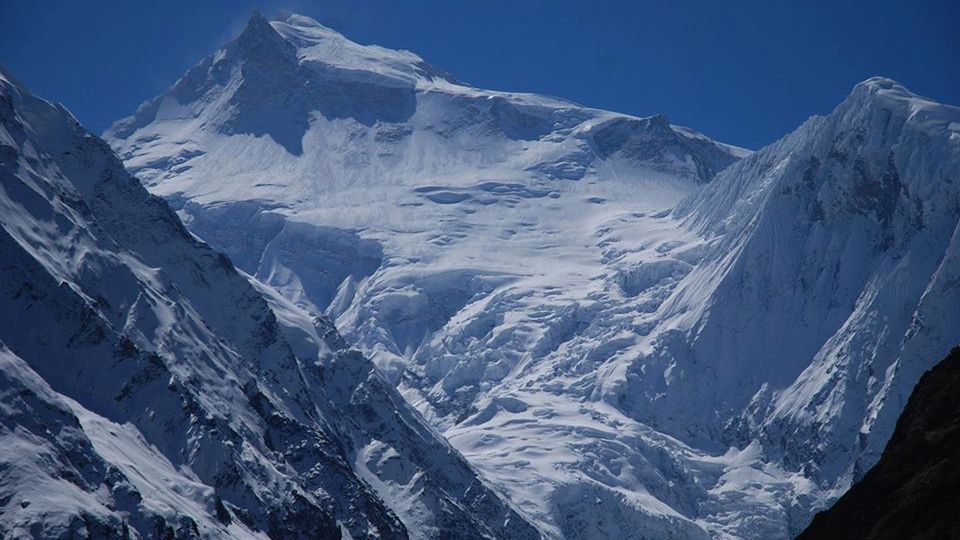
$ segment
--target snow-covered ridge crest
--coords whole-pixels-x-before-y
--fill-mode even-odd
[[[278,18],[270,23],[271,27],[298,49],[300,59],[309,65],[321,65],[327,67],[333,67],[350,72],[358,77],[381,75],[386,80],[392,79],[407,85],[428,85],[432,83],[441,82],[453,85],[462,85],[459,81],[426,63],[421,57],[409,51],[388,49],[374,45],[360,45],[347,39],[341,34],[320,24],[311,18],[295,14],[281,14]]]
[[[377,122],[405,122],[425,100],[413,99],[411,92],[428,95],[439,92],[447,99],[474,101],[484,109],[493,104],[493,123],[509,123],[501,127],[512,137],[541,137],[562,126],[567,128],[593,117],[610,116],[606,112],[587,109],[566,100],[531,94],[497,92],[471,88],[412,53],[356,43],[309,18],[289,13],[269,22],[257,11],[237,38],[187,72],[165,95],[143,104],[134,116],[117,122],[104,134],[109,140],[127,139],[139,128],[150,122],[193,118],[198,128],[236,131],[260,136],[265,134],[294,154],[302,152],[300,140],[314,111],[328,118],[353,118],[366,125]],[[700,173],[702,182],[731,160],[729,156],[745,156],[744,150],[716,143],[687,128],[677,128],[674,137],[693,146],[717,147]],[[568,110],[581,111],[566,119]],[[274,121],[263,117],[281,115]]]

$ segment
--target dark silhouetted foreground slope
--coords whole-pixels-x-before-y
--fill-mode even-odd
[[[960,538],[960,422],[960,401],[956,393],[960,383],[960,347],[956,347],[941,363],[924,375],[914,391],[879,462],[830,509],[817,515],[808,529],[799,536],[799,540],[854,538],[864,539],[947,539]]]

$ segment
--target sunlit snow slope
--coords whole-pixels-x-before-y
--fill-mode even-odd
[[[417,408],[549,537],[581,538],[704,537],[788,538],[875,460],[910,389],[930,358],[941,357],[957,338],[957,163],[960,122],[956,109],[930,103],[883,79],[864,82],[830,117],[813,119],[774,146],[754,154],[722,144],[659,117],[637,118],[583,107],[550,97],[475,90],[410,53],[359,45],[303,16],[286,15],[270,23],[256,14],[239,37],[194,67],[168,91],[112,127],[105,135],[132,171],[175,206],[190,229],[309,313],[330,315],[347,340],[362,349]]]
[[[276,292],[238,272],[228,259],[191,235],[163,200],[149,194],[124,168],[105,142],[83,129],[65,109],[35,97],[0,69],[0,536],[6,538],[479,538],[537,538],[537,531],[485,486],[468,463],[425,423],[364,356],[346,349],[329,320],[308,315]]]

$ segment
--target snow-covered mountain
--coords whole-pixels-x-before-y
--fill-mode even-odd
[[[672,309],[698,311],[688,355],[676,354],[673,365],[702,378],[694,387],[718,407],[718,418],[741,417],[725,423],[725,440],[736,442],[755,437],[785,453],[780,457],[812,478],[837,480],[843,490],[877,460],[918,377],[960,340],[960,110],[918,97],[889,79],[873,78],[861,83],[828,117],[814,117],[784,139],[732,167],[677,211],[686,227],[697,232],[712,249],[676,297]],[[671,419],[712,432],[720,423],[699,420],[677,407]],[[707,302],[702,299],[705,287],[711,288]],[[700,359],[710,358],[707,374]]]
[[[14,538],[537,538],[537,531],[487,487],[467,461],[430,428],[364,356],[347,348],[328,319],[310,316],[277,293],[237,271],[228,259],[191,235],[164,201],[150,194],[126,170],[105,142],[83,129],[63,107],[38,99],[0,68],[0,491],[0,536]]]
[[[413,54],[357,45],[310,19],[294,15],[270,23],[256,14],[241,36],[190,70],[169,92],[143,105],[133,117],[116,123],[106,134],[131,170],[178,208],[191,230],[229,254],[235,263],[313,313],[330,313],[356,340],[380,343],[373,358],[396,379],[426,336],[443,325],[475,295],[521,278],[539,279],[549,287],[577,281],[597,267],[596,223],[615,213],[666,209],[744,153],[668,123],[662,116],[642,119],[587,109],[554,98],[483,91],[462,85]],[[536,277],[517,267],[520,258],[533,270],[557,275]],[[508,372],[517,359],[505,359],[496,370]]]
[[[929,102],[882,78],[862,82],[832,114],[812,119],[779,142],[752,155],[656,117],[638,118],[582,107],[559,99],[474,89],[410,53],[357,44],[303,16],[287,15],[270,22],[256,14],[240,36],[190,70],[173,87],[104,134],[130,170],[175,207],[188,228],[312,316],[324,315],[382,369],[388,380],[549,538],[787,538],[801,530],[814,511],[849,487],[877,458],[918,375],[960,339],[958,287],[960,116],[957,109]]]

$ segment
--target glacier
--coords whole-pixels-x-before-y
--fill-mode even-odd
[[[476,89],[409,52],[358,44],[302,15],[284,14],[273,22],[256,13],[239,36],[192,68],[167,91],[112,126],[103,136],[145,187],[166,200],[191,232],[228,256],[238,268],[226,281],[246,284],[228,298],[270,305],[293,357],[270,353],[280,378],[252,383],[289,416],[305,415],[290,401],[304,382],[283,378],[317,354],[328,359],[307,386],[322,388],[327,419],[318,430],[348,448],[344,480],[372,509],[349,524],[338,517],[335,500],[325,527],[348,527],[351,536],[405,526],[413,535],[445,534],[436,524],[470,524],[462,535],[539,535],[550,538],[790,538],[876,462],[919,375],[959,341],[960,110],[923,99],[887,78],[865,80],[830,114],[812,119],[769,147],[752,152],[713,140],[658,115],[642,118],[588,108],[558,98]],[[123,223],[144,221],[118,207],[105,216],[124,253],[107,250],[138,278],[111,277],[109,295],[60,262],[76,257],[21,248],[97,306],[97,294],[130,311],[95,308],[144,350],[156,350],[159,338],[177,359],[203,343],[202,365],[191,361],[198,399],[237,403],[241,394],[210,382],[224,368],[249,382],[237,358],[262,358],[264,343],[250,343],[248,320],[226,320],[195,285],[168,294],[197,308],[182,315],[150,294],[133,294],[156,268],[171,268],[177,284],[195,278],[179,251],[142,245]],[[30,365],[47,382],[58,380],[32,363],[33,350],[5,334],[10,366]],[[58,246],[57,233],[48,224],[16,238],[19,246]],[[401,419],[401,436],[386,442],[369,402],[382,414]],[[454,473],[434,473],[433,456],[444,456]],[[191,482],[210,484],[200,465],[192,465]],[[102,422],[81,411],[73,414],[93,427]],[[66,172],[74,184],[91,176]],[[16,383],[37,386],[26,374]]]

